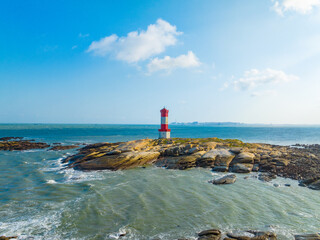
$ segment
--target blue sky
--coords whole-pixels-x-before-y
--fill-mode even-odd
[[[227,121],[254,123],[293,124],[320,124],[320,0],[235,0],[221,1],[217,0],[115,1],[63,1],[35,0],[31,1],[3,0],[0,4],[0,123],[160,123],[160,108],[166,106],[169,110],[169,121],[187,122],[192,121],[208,122]]]

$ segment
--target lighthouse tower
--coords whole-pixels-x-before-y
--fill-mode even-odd
[[[168,112],[170,111],[165,108],[164,108],[160,110],[161,114],[161,128],[159,130],[159,136],[160,140],[162,138],[170,138],[170,131],[172,130],[168,129]]]

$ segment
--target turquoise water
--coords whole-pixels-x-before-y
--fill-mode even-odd
[[[205,169],[195,169],[187,171],[169,170],[153,167],[114,172],[107,171],[83,172],[65,169],[61,162],[62,158],[75,152],[75,150],[59,151],[34,150],[20,152],[0,152],[0,235],[18,235],[20,239],[117,239],[122,231],[128,234],[120,239],[176,239],[180,237],[196,238],[195,233],[208,228],[216,227],[225,231],[254,229],[275,231],[283,239],[292,239],[294,234],[308,232],[319,232],[320,220],[320,191],[313,191],[306,188],[299,187],[296,181],[279,178],[270,183],[264,183],[256,179],[253,173],[248,179],[244,179],[244,175],[239,175],[235,185],[215,186],[207,182],[220,175]],[[129,125],[0,125],[0,136],[22,136],[49,142],[60,142],[71,143],[80,142],[121,141],[147,137],[152,138],[157,136],[157,125]],[[320,129],[315,127],[311,128],[219,128],[174,126],[171,133],[179,137],[208,137],[239,138],[246,141],[286,144],[301,143],[320,143]],[[279,188],[273,187],[274,182],[280,184]],[[292,187],[284,187],[285,183],[290,183]]]

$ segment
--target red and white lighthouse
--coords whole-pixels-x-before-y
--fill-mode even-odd
[[[161,114],[161,128],[157,131],[159,131],[159,136],[160,140],[162,138],[170,138],[170,131],[171,131],[168,127],[168,116],[169,110],[168,110],[165,108],[164,108],[160,110]]]

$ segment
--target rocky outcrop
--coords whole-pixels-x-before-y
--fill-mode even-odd
[[[216,184],[214,185],[229,184],[233,184],[236,180],[236,175],[232,174],[228,175],[227,175],[217,179],[212,180],[211,183]]]
[[[48,144],[40,142],[36,142],[29,140],[21,140],[17,141],[13,140],[14,141],[7,140],[9,141],[0,141],[0,150],[11,151],[18,151],[36,149],[44,149],[50,147]]]
[[[159,157],[160,153],[158,152],[144,152],[132,151],[130,152],[126,152],[116,155],[105,155],[86,161],[80,162],[75,161],[72,165],[77,169],[86,170],[98,170],[107,169],[112,170],[127,169],[152,163],[156,159]]]
[[[147,164],[154,164],[157,166],[173,169],[185,170],[196,167],[207,168],[212,168],[213,171],[243,173],[248,173],[252,171],[266,173],[259,176],[259,179],[263,181],[270,181],[276,176],[300,180],[311,179],[318,176],[320,180],[320,145],[316,146],[301,148],[294,148],[286,146],[281,146],[265,144],[254,144],[244,143],[239,140],[227,139],[226,140],[215,138],[191,139],[172,138],[174,139],[145,139],[127,142],[109,143],[100,143],[89,145],[79,149],[78,153],[63,160],[71,167],[82,170],[86,170],[109,169],[113,170],[126,169]],[[315,180],[310,183],[301,183],[301,185],[307,186],[313,189],[319,189],[320,183]]]

